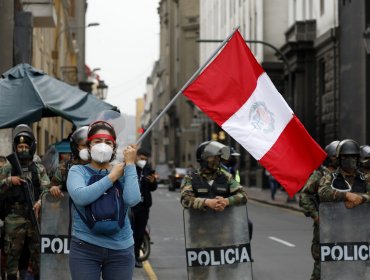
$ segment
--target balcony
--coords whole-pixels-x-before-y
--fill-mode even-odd
[[[33,26],[36,27],[55,27],[56,25],[56,13],[54,5],[52,0],[24,0],[22,1],[23,9],[24,11],[31,12],[33,16],[34,21],[33,22]]]
[[[309,20],[305,21],[296,21],[285,33],[285,37],[287,42],[307,41],[311,41],[316,39],[316,21],[314,20]]]

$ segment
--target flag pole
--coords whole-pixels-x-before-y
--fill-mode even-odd
[[[201,72],[212,60],[230,39],[239,28],[239,26],[234,29],[234,30],[220,45],[212,54],[201,67],[198,68],[198,69],[184,85],[171,100],[165,107],[161,112],[153,121],[136,142],[136,144],[140,144],[145,137],[147,136],[150,131],[159,120],[168,110],[173,104],[176,100],[183,92],[195,79]]]

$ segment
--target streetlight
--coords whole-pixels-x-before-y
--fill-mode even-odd
[[[100,99],[105,100],[107,97],[108,87],[105,83],[104,80],[100,80],[98,85],[97,88],[97,94]]]

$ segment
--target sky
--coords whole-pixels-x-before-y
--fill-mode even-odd
[[[146,88],[146,80],[152,70],[154,63],[159,57],[159,17],[157,11],[159,0],[88,0],[88,5],[86,17],[86,25],[93,22],[97,22],[101,25],[94,27],[90,27],[86,29],[86,53],[85,60],[90,69],[101,68],[97,72],[102,80],[108,85],[108,96],[106,101],[111,104],[119,107],[122,113],[132,115],[136,115],[136,99],[144,95]]]

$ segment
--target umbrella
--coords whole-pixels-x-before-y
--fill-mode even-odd
[[[77,126],[87,125],[96,118],[99,113],[105,110],[113,110],[118,111],[117,107],[111,105],[101,100],[90,94],[47,75],[42,71],[34,68],[28,64],[20,64],[3,73],[0,83],[0,128],[8,128],[13,127],[21,123],[30,123],[39,121],[41,118],[46,117],[60,116],[70,121]]]

